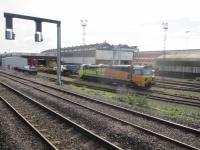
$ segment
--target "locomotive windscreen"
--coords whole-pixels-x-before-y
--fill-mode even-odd
[[[152,69],[153,68],[146,68],[142,69],[142,74],[145,75],[152,75],[153,74]]]

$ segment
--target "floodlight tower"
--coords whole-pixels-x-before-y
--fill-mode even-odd
[[[190,31],[188,29],[186,32],[185,30],[186,36],[186,49],[188,49],[188,44],[189,46],[188,42],[189,44],[189,35]]]
[[[162,24],[164,31],[163,45],[163,53],[165,57],[166,51],[166,45],[167,37],[168,23],[167,22],[163,22]]]
[[[87,25],[87,20],[86,19],[82,20],[81,18],[82,33],[82,44],[84,47],[85,43],[85,36],[86,34],[85,29]],[[84,64],[85,60],[84,62],[84,57],[86,57],[86,50],[84,54],[84,49],[83,47],[82,54],[82,64]]]
[[[85,20],[81,20],[81,25],[83,30],[82,33],[82,44],[85,45],[85,38],[86,32],[85,34],[85,29],[87,25],[87,19],[83,19]]]
[[[164,31],[163,45],[163,63],[164,61],[163,67],[163,71],[165,71],[165,67],[166,63],[165,62],[166,48],[167,34],[168,27],[168,23],[167,22],[163,22],[162,24]]]

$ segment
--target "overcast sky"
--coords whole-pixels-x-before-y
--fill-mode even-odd
[[[139,46],[140,51],[149,50],[163,50],[163,34],[162,22],[168,22],[169,26],[167,33],[167,49],[175,49],[200,48],[200,12],[199,8],[200,4],[200,0],[0,0],[0,53],[17,51],[18,52],[40,52],[47,49],[56,47],[56,25],[53,24],[43,23],[43,32],[44,42],[40,43],[34,43],[35,22],[31,21],[14,19],[14,31],[16,34],[16,40],[12,41],[7,41],[4,39],[5,21],[3,14],[5,12],[14,13],[58,20],[61,20],[62,32],[62,47],[74,46],[82,44],[82,29],[80,19],[87,19],[88,21],[86,29],[86,44],[100,43],[106,41],[111,44],[127,44],[131,46]],[[191,31],[188,33],[185,31]]]

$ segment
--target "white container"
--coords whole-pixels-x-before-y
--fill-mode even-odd
[[[28,65],[27,59],[26,58],[18,57],[4,57],[6,58],[2,58],[2,69],[13,69],[14,67],[23,68]]]

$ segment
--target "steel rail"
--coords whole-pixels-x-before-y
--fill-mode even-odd
[[[200,98],[195,97],[191,97],[183,95],[176,95],[178,94],[175,95],[167,93],[160,91],[154,90],[150,90],[149,93],[154,93],[164,95],[176,97],[180,98],[187,99],[195,100],[200,102]]]
[[[199,109],[200,105],[200,101],[195,102],[193,101],[187,100],[183,100],[172,98],[164,97],[156,95],[145,95],[144,93],[138,92],[137,91],[137,95],[147,96],[149,99],[161,101],[173,103],[185,105],[189,106],[198,107]],[[173,95],[163,94],[164,95],[172,96]],[[157,93],[160,94],[162,93]],[[177,97],[180,98],[182,97]]]
[[[117,91],[114,86],[113,89],[111,88],[99,86],[96,86],[84,84],[71,81],[67,81],[63,80],[64,83],[73,84],[79,86],[85,86],[90,88],[94,88],[95,89],[109,92],[113,92],[116,93]],[[148,91],[145,91],[147,94],[152,92],[164,95],[166,95],[180,98],[189,99],[200,101],[200,98],[192,97],[193,98],[179,95],[175,95],[167,93],[165,93],[154,90],[149,89]],[[190,101],[186,101],[186,103],[177,102],[177,104],[189,105],[197,107],[199,107],[200,102],[199,104],[198,101],[196,104],[192,104],[192,101],[191,104],[187,104],[191,102]],[[176,101],[173,101],[169,99],[168,101],[167,98],[163,98],[165,99],[163,101],[172,103],[176,103]],[[141,93],[144,93],[139,91],[135,90],[137,91],[133,91],[137,93],[136,94],[142,95]],[[55,78],[47,77],[45,78],[53,79]],[[162,101],[162,99],[158,99],[158,97],[156,100]],[[144,95],[146,96],[147,95],[143,94]]]
[[[36,89],[43,92],[53,96],[67,101],[82,107],[90,110],[95,112],[112,119],[123,123],[127,125],[129,125],[133,127],[148,133],[149,134],[153,135],[166,140],[187,148],[193,149],[197,149],[198,150],[198,148],[192,146],[185,143],[181,142],[177,140],[166,136],[155,132],[150,130],[137,125],[120,119],[116,117],[109,115],[93,109],[83,105],[77,103],[70,100],[56,95],[40,89],[34,88]],[[171,122],[158,118],[161,119],[156,121],[158,121],[175,126],[181,128],[189,130],[195,133],[200,133],[200,131],[186,126],[181,125],[176,123],[170,124]],[[148,115],[144,117],[150,118],[148,117],[150,117],[151,119],[158,119],[155,117],[152,118],[151,117],[153,116]]]
[[[54,115],[58,118],[62,120],[66,123],[71,125],[76,129],[80,131],[82,133],[93,139],[94,139],[100,143],[104,146],[109,149],[117,150],[121,150],[123,149],[119,147],[110,142],[99,136],[91,131],[87,130],[89,129],[84,128],[78,124],[69,119],[55,111],[48,107],[44,105],[32,98],[14,88],[7,84],[2,82],[1,80],[0,83],[0,84],[4,86],[15,93],[19,95],[32,102],[41,108]]]
[[[173,89],[178,90],[182,90],[194,92],[200,92],[200,88],[189,88],[185,87],[175,86],[173,84],[173,86],[165,84],[156,83],[154,86],[154,87],[165,88]]]
[[[90,88],[94,88],[95,89],[109,92],[113,92],[116,93],[117,91],[118,90],[114,89],[116,87],[113,87],[113,89],[111,88],[99,86],[92,85],[88,85],[83,83],[78,83],[76,82],[63,80],[63,83],[73,84],[79,86],[85,86]],[[158,91],[149,89],[148,91],[144,91],[148,93],[152,92],[164,95],[174,96],[175,97],[187,99],[198,100],[200,101],[200,98],[194,97],[190,98],[192,97],[188,97],[180,95],[175,95],[167,93],[165,93]],[[41,75],[39,75],[39,76],[47,78],[51,80],[54,79],[52,80],[56,80],[56,79],[52,77],[48,77]],[[134,92],[138,92],[136,94],[140,91],[135,90],[137,91]],[[167,102],[171,102],[173,101],[169,101]]]
[[[139,95],[146,96],[150,99],[160,101],[174,103],[184,105],[195,107],[200,107],[200,102],[189,101],[185,100],[176,100],[178,99],[164,97],[152,95],[148,95],[146,94],[151,94],[151,91],[154,91],[152,92],[164,95],[172,96],[176,97],[175,96],[170,94],[164,93],[164,94],[160,92],[155,92],[155,90],[151,90],[149,91],[144,91],[147,93],[145,93],[138,91],[134,91],[136,95]],[[82,87],[83,85],[88,87],[91,88],[99,90],[107,91],[108,92],[112,92],[116,93],[117,91],[116,89],[112,89],[104,87],[105,88],[95,86],[87,85],[79,83],[74,83],[79,86],[81,85]],[[25,80],[45,86],[46,86],[48,85],[41,84],[37,82],[30,80],[25,79],[25,78],[14,76],[15,77],[19,78],[20,79]],[[187,99],[187,97],[180,96],[176,96],[179,98],[183,98]],[[14,75],[12,75],[4,72],[2,73],[4,74],[6,74],[12,76]],[[69,82],[67,81],[67,83],[73,83],[69,81]],[[200,99],[193,99],[196,100],[200,100]],[[0,72],[1,74],[2,72],[0,70]],[[52,87],[50,88],[54,88],[56,87]],[[59,89],[57,88],[57,90],[61,90]],[[7,78],[9,78],[8,76]],[[67,92],[66,90],[65,92]]]
[[[156,82],[164,83],[169,84],[177,84],[178,85],[191,87],[200,88],[200,84],[196,83],[185,82],[183,81],[177,81],[169,80],[163,79],[165,80],[160,79],[156,79]]]
[[[143,117],[147,118],[167,124],[180,128],[191,131],[192,132],[200,134],[200,130],[195,129],[184,125],[173,122],[167,120],[161,119],[163,118],[156,117],[137,111],[120,106],[119,106],[105,102],[102,101],[94,98],[88,97],[90,96],[81,95],[81,94],[70,91],[66,91],[66,90],[55,87],[38,82],[30,80],[20,77],[18,77],[11,75],[12,76],[16,78],[19,78],[26,81],[31,82],[35,84],[37,84],[51,89],[58,90],[56,91],[62,92],[66,94],[71,94],[69,95],[77,96],[81,98],[83,98],[92,102],[94,102],[108,106],[119,110],[134,114],[139,115]],[[17,82],[33,88],[40,91],[60,98],[66,100],[66,98],[61,97],[57,95],[49,93],[49,92],[39,89],[34,86],[32,86],[24,82],[20,81],[17,80],[6,76],[8,78]],[[11,74],[7,74],[9,75]]]
[[[13,111],[22,121],[26,124],[38,135],[39,135],[42,140],[44,140],[44,141],[48,146],[54,150],[59,150],[55,147],[56,146],[52,144],[42,133],[38,130],[24,117],[11,105],[8,101],[1,96],[0,97],[1,101],[2,101],[7,105],[9,109]]]

